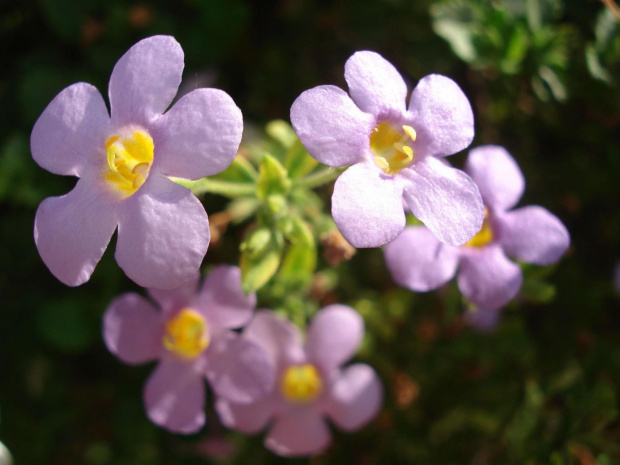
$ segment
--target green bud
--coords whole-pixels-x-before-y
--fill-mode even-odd
[[[242,277],[242,285],[245,292],[247,293],[258,290],[266,284],[276,272],[280,263],[282,251],[282,238],[275,233],[266,228],[256,228],[250,235],[241,245],[241,256],[240,265]]]
[[[257,183],[257,195],[259,199],[264,200],[270,195],[277,194],[285,196],[290,190],[291,186],[291,181],[288,177],[287,170],[282,166],[278,160],[270,155],[265,155],[265,156],[259,168],[259,179]]]

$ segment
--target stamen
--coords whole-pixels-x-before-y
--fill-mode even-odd
[[[386,174],[393,175],[397,173],[402,169],[408,166],[414,161],[415,155],[414,150],[409,144],[416,140],[416,132],[411,126],[405,125],[401,125],[402,131],[386,122],[382,122],[375,127],[370,136],[370,147],[374,155],[374,160],[377,166]]]
[[[410,137],[412,141],[415,141],[417,137],[417,133],[416,132],[412,127],[407,125],[403,125],[402,127],[405,133]]]
[[[166,331],[163,337],[162,342],[165,348],[181,357],[189,359],[197,356],[208,347],[210,341],[209,337],[208,326],[206,320],[201,314],[190,308],[185,308],[178,313],[175,317],[168,321],[165,327]]]
[[[143,131],[133,130],[125,134],[113,136],[107,139],[105,145],[108,169],[104,175],[104,179],[124,198],[132,195],[143,185],[147,178],[153,161],[154,151],[153,141],[149,134]]]
[[[282,377],[281,382],[281,391],[284,397],[292,403],[307,403],[315,400],[322,391],[323,385],[320,375],[316,368],[310,364],[294,365],[287,368]]]
[[[488,210],[485,206],[485,214],[483,222],[480,231],[469,241],[465,245],[470,247],[479,248],[486,246],[494,240],[494,233],[492,228],[490,224]]]

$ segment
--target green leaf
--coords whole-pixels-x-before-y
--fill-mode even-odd
[[[278,120],[271,121],[266,125],[265,130],[267,134],[281,144],[285,148],[290,148],[298,139],[296,134],[290,124],[283,120]]]
[[[243,156],[237,155],[229,167],[224,171],[210,178],[219,180],[240,183],[254,183],[258,178],[258,173],[252,164],[245,158]]]
[[[241,256],[240,265],[242,277],[242,285],[245,293],[249,293],[257,290],[264,286],[275,274],[279,266],[282,253],[282,239],[267,228],[260,227],[250,233],[249,237],[241,244]]]
[[[308,154],[300,140],[297,138],[285,154],[284,165],[287,170],[288,170],[289,176],[293,179],[299,178],[309,173],[319,164],[317,160],[312,157]]]
[[[291,187],[291,181],[288,176],[287,170],[283,167],[277,159],[272,156],[267,154],[264,158],[259,169],[259,179],[257,183],[257,194],[258,198],[264,200],[269,196],[275,194],[286,195],[289,191]]]
[[[310,284],[316,267],[317,257],[317,249],[314,237],[307,223],[296,217],[291,223],[289,230],[284,236],[289,242],[282,264],[278,273],[279,281],[287,285],[299,285]]]
[[[97,332],[95,328],[89,324],[84,306],[80,301],[66,299],[52,301],[42,308],[40,310],[37,316],[37,324],[40,334],[49,342],[58,348],[67,352],[81,352],[88,348],[95,340],[97,336]]]

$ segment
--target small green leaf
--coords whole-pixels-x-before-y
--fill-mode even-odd
[[[290,148],[298,140],[297,136],[294,131],[290,124],[283,120],[277,120],[270,121],[266,126],[265,130],[267,134],[281,144],[285,148]]]
[[[318,161],[308,154],[300,140],[296,139],[287,151],[285,155],[284,164],[285,168],[288,170],[289,176],[293,179],[299,178],[311,172],[318,165]]]
[[[277,237],[275,233],[266,228],[256,228],[241,245],[241,256],[240,265],[242,277],[242,284],[244,292],[248,293],[259,289],[265,285],[273,276],[276,272],[280,263],[282,251],[282,239]]]
[[[314,237],[310,229],[306,223],[299,218],[295,218],[291,223],[291,227],[285,236],[290,243],[285,253],[278,275],[280,281],[288,285],[297,285],[310,284],[316,267],[317,257],[317,249]]]
[[[275,194],[286,195],[289,191],[291,187],[291,181],[288,176],[287,170],[283,167],[277,159],[270,155],[265,155],[259,169],[259,179],[257,183],[257,194],[258,198],[264,200],[269,196]]]

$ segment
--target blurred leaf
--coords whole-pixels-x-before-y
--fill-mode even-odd
[[[292,221],[292,227],[285,236],[289,243],[286,249],[280,270],[278,272],[278,279],[286,285],[295,286],[310,284],[316,267],[317,255],[317,250],[315,240],[307,224],[297,217]]]
[[[275,274],[279,266],[282,253],[282,239],[267,228],[257,228],[251,232],[247,239],[241,245],[241,256],[240,265],[242,276],[242,283],[244,292],[248,293],[259,289],[265,285]]]
[[[98,338],[97,329],[92,327],[87,317],[87,307],[80,301],[67,298],[52,301],[40,309],[37,315],[37,322],[38,330],[46,340],[60,349],[69,352],[82,352],[93,344]]]
[[[259,179],[257,183],[257,195],[259,199],[265,199],[271,195],[286,195],[289,191],[291,187],[291,181],[285,168],[279,163],[277,159],[270,155],[265,155],[264,159],[259,168]]]
[[[448,42],[457,56],[466,62],[473,62],[477,57],[477,53],[472,40],[472,25],[473,15],[472,6],[464,2],[456,1],[433,4],[430,11],[433,21],[433,28],[436,33]]]

